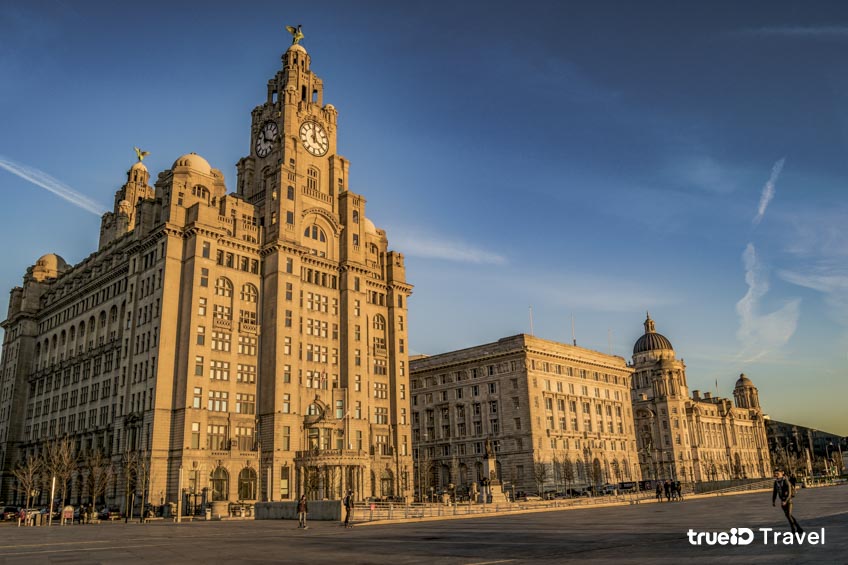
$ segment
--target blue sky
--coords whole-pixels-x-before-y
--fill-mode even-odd
[[[229,189],[234,189],[236,161],[248,152],[250,109],[263,101],[266,81],[276,72],[289,41],[283,25],[302,23],[315,72],[325,80],[325,100],[339,109],[339,151],[351,161],[351,188],[368,198],[368,215],[389,234],[390,246],[408,255],[408,279],[417,286],[410,304],[410,340],[413,351],[433,354],[529,331],[528,309],[532,305],[535,335],[570,342],[572,312],[579,345],[629,357],[647,309],[687,363],[689,387],[729,395],[740,371],[758,385],[765,410],[773,417],[848,435],[845,402],[848,384],[848,203],[844,191],[848,173],[848,6],[837,2],[772,2],[416,3],[394,2],[107,3],[40,1],[7,3],[0,13],[0,189],[8,204],[0,209],[0,232],[6,243],[0,270],[0,287],[10,289],[39,255],[53,251],[76,263],[96,248],[100,218],[79,203],[105,211],[134,158],[133,145],[152,152],[145,162],[155,175],[181,154],[194,150],[224,172]],[[80,194],[69,202],[23,178],[53,186],[42,172]]]

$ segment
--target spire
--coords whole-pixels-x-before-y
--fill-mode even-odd
[[[646,319],[644,323],[645,333],[656,333],[655,325],[654,321],[650,317],[649,312],[646,312]]]

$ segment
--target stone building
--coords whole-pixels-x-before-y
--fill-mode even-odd
[[[640,480],[629,391],[631,371],[623,358],[522,334],[483,345],[437,355],[412,359],[412,422],[413,452],[419,496],[431,490],[447,490],[452,483],[461,493],[482,479],[487,441],[491,442],[496,458],[496,475],[506,488],[536,492],[541,484],[544,491]]]
[[[632,370],[632,396],[640,463],[645,479],[671,479],[689,482],[741,478],[769,477],[771,473],[769,452],[763,416],[756,387],[745,375],[740,375],[734,389],[734,401],[693,390],[690,398],[686,377],[686,366],[682,359],[676,359],[674,349],[667,338],[656,332],[654,321],[648,316],[644,323],[645,333],[634,344]]]
[[[0,500],[15,500],[12,468],[27,454],[37,453],[49,439],[70,437],[79,455],[100,449],[112,458],[117,468],[133,453],[149,464],[148,500],[154,504],[182,499],[191,506],[204,502],[245,500],[340,497],[343,489],[353,488],[359,497],[411,495],[411,431],[407,419],[407,300],[413,287],[406,283],[403,255],[389,250],[386,235],[366,217],[366,198],[349,190],[348,161],[337,153],[338,112],[323,100],[323,82],[311,71],[308,51],[295,43],[283,54],[281,68],[262,88],[263,101],[251,113],[249,154],[238,162],[237,192],[228,194],[222,173],[194,152],[181,156],[150,185],[148,169],[139,161],[128,170],[126,183],[117,191],[113,211],[103,214],[99,249],[73,267],[56,255],[44,255],[25,274],[23,286],[12,290],[5,328],[0,384]],[[123,505],[120,472],[105,494],[108,501]],[[71,479],[73,501],[87,499],[82,472]]]
[[[767,437],[772,459],[776,465],[798,475],[825,474],[840,474],[843,468],[842,453],[848,453],[848,438],[801,425],[774,420],[766,416],[765,421]]]

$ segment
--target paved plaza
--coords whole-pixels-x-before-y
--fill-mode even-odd
[[[799,490],[796,516],[807,532],[826,530],[825,546],[763,546],[758,527],[786,530],[785,518],[779,508],[772,508],[770,492],[708,498],[682,502],[570,510],[442,521],[361,525],[347,530],[334,523],[312,522],[307,530],[299,530],[293,521],[246,521],[200,522],[179,525],[161,522],[144,525],[123,523],[45,528],[0,527],[0,562],[113,563],[223,563],[266,562],[351,564],[356,563],[437,563],[475,565],[502,563],[680,563],[683,558],[688,563],[848,563],[848,486]],[[686,531],[728,531],[734,527],[747,527],[757,532],[757,538],[748,546],[690,546]]]

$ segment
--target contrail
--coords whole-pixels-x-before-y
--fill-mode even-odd
[[[757,213],[753,220],[754,225],[758,225],[763,218],[768,205],[774,196],[776,182],[784,166],[785,158],[781,158],[774,165],[769,179],[763,188],[759,204]]]
[[[72,189],[57,179],[38,169],[17,163],[5,157],[0,154],[0,167],[19,177],[51,192],[76,206],[99,216],[103,213],[105,207]]]

